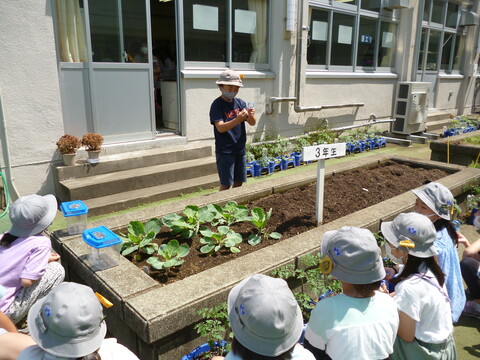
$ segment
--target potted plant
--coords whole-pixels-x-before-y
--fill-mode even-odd
[[[100,134],[96,133],[88,133],[84,134],[81,140],[82,145],[84,145],[87,152],[88,156],[87,162],[91,163],[95,163],[99,162],[99,158],[101,147],[103,143],[103,138]]]
[[[67,166],[71,166],[75,164],[75,159],[77,150],[81,146],[81,142],[79,138],[73,135],[65,134],[59,138],[56,144],[59,150],[62,155],[64,164]]]

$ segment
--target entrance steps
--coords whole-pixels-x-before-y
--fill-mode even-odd
[[[447,124],[451,121],[449,112],[439,111],[435,111],[433,112],[429,112],[426,123],[426,132],[430,133],[443,134],[443,127],[449,125]]]
[[[56,193],[61,201],[83,200],[88,207],[90,215],[99,215],[143,204],[157,201],[196,191],[200,188],[205,189],[218,186],[218,176],[216,170],[216,165],[211,146],[200,144],[188,144],[179,146],[130,152],[121,154],[102,156],[98,164],[89,164],[85,161],[72,166],[57,166],[54,171],[56,179]]]

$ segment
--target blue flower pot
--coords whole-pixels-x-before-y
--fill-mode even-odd
[[[471,213],[470,217],[468,221],[468,224],[473,225],[475,218],[476,214],[477,216],[478,209],[474,208]]]
[[[181,360],[192,360],[196,357],[201,355],[211,350],[211,347],[207,344],[209,343],[206,343],[199,346],[193,350],[193,351],[186,355],[181,358]],[[219,345],[223,347],[227,345],[226,341],[223,340],[219,342],[221,343],[215,342],[216,347],[217,346]]]

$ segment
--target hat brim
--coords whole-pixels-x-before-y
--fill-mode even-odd
[[[396,248],[400,248],[400,238],[401,234],[397,233],[394,229],[393,222],[382,222],[381,227],[381,231],[386,241],[387,241],[391,244]],[[438,251],[436,249],[433,244],[429,248],[420,250],[416,248],[407,249],[407,253],[420,258],[426,258],[438,255]]]
[[[45,230],[53,221],[55,219],[57,212],[57,201],[54,195],[49,194],[42,197],[47,201],[48,210],[46,215],[34,226],[29,228],[25,228],[17,226],[14,223],[8,233],[18,237],[26,237],[38,234]]]
[[[384,267],[382,262],[378,258],[375,268],[366,270],[367,271],[350,270],[344,267],[337,263],[332,259],[334,265],[330,275],[339,280],[352,284],[370,284],[384,279],[386,275]],[[332,239],[334,234],[338,231],[335,230],[325,232],[322,241],[321,248],[323,256],[329,255],[325,253],[329,243]]]
[[[34,339],[38,346],[48,353],[55,356],[67,358],[76,358],[83,357],[90,354],[99,349],[106,335],[107,328],[104,320],[101,324],[98,330],[92,333],[87,339],[79,341],[78,339],[61,337],[51,332],[41,330],[36,320],[37,316],[40,312],[43,304],[46,298],[44,297],[36,302],[31,308],[28,313],[27,319],[29,327],[29,334]]]
[[[448,211],[446,215],[439,214],[434,203],[433,203],[429,197],[427,197],[423,191],[419,189],[413,189],[412,191],[418,198],[424,202],[426,206],[432,210],[436,215],[446,220],[450,220],[451,219],[450,214]]]
[[[274,357],[282,354],[292,348],[300,339],[303,329],[303,317],[300,308],[297,303],[297,310],[295,326],[281,342],[277,339],[273,339],[269,342],[267,338],[262,338],[247,332],[244,326],[236,320],[236,317],[229,316],[230,321],[230,325],[236,339],[245,347],[254,352],[264,356]],[[248,277],[243,280],[230,291],[227,302],[227,309],[229,315],[234,311],[234,304],[242,288],[248,280],[250,278]]]
[[[233,81],[227,82],[229,81],[223,81],[217,80],[216,83],[218,85],[231,85],[235,86],[244,87],[243,83],[237,81]]]

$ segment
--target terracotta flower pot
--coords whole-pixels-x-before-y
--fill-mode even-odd
[[[97,151],[87,151],[88,156],[87,161],[89,163],[98,163],[100,160],[99,155],[100,157],[100,150],[95,150]]]
[[[63,162],[65,166],[71,166],[75,165],[76,159],[76,153],[74,154],[62,154],[63,160]]]

